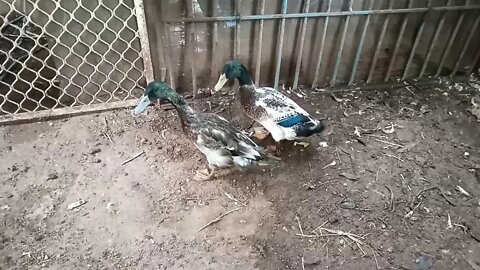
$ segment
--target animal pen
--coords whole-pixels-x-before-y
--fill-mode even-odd
[[[154,78],[165,80],[174,87],[184,92],[191,91],[195,97],[207,88],[211,88],[221,72],[223,62],[237,58],[251,71],[256,85],[273,85],[277,89],[281,87],[304,88],[351,86],[408,83],[412,80],[423,80],[428,83],[440,76],[465,76],[471,74],[479,64],[480,50],[480,37],[478,28],[480,20],[480,1],[470,0],[302,0],[235,0],[206,0],[164,1],[118,0],[104,1],[80,0],[0,0],[0,16],[2,25],[0,29],[0,122],[15,122],[53,116],[131,106],[141,94],[146,83]]]

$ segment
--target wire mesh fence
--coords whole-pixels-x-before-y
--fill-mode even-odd
[[[90,106],[94,104],[105,104],[122,102],[139,96],[146,81],[146,73],[151,71],[149,57],[144,61],[145,52],[150,49],[139,42],[142,38],[148,41],[148,37],[143,37],[139,28],[146,27],[143,15],[143,5],[141,1],[101,0],[81,0],[77,1],[65,0],[0,0],[0,117],[6,118],[21,113],[33,114],[42,110]]]

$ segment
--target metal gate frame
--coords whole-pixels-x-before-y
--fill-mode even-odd
[[[191,59],[191,71],[193,95],[196,96],[198,92],[197,77],[198,71],[195,62],[195,52],[197,48],[193,34],[196,24],[207,23],[213,23],[212,45],[215,52],[217,33],[217,22],[236,22],[234,38],[233,58],[237,59],[240,43],[239,39],[242,22],[255,20],[257,29],[255,36],[256,54],[253,73],[257,85],[259,84],[262,44],[264,25],[265,20],[280,20],[277,36],[277,45],[274,62],[274,88],[279,89],[280,71],[285,32],[285,21],[292,19],[300,20],[300,44],[296,54],[293,84],[293,90],[299,86],[299,76],[301,68],[307,22],[309,19],[324,18],[325,22],[321,30],[321,35],[316,64],[315,77],[311,85],[312,89],[318,86],[318,81],[320,65],[325,57],[325,49],[326,32],[329,25],[329,18],[340,17],[344,19],[339,25],[340,29],[340,45],[336,53],[336,59],[333,70],[333,74],[329,83],[330,88],[336,86],[338,82],[337,78],[340,64],[344,53],[345,40],[351,17],[356,16],[367,17],[363,24],[348,82],[348,86],[352,86],[356,79],[356,75],[366,36],[371,15],[414,14],[424,14],[422,21],[418,29],[403,73],[399,80],[403,81],[409,78],[421,79],[426,77],[425,68],[432,53],[432,49],[438,40],[447,12],[460,11],[460,15],[453,31],[448,38],[448,44],[441,57],[440,63],[433,77],[440,77],[445,60],[451,51],[453,43],[458,36],[466,11],[480,10],[480,5],[470,5],[471,0],[467,0],[464,6],[451,6],[452,1],[448,0],[445,6],[431,6],[432,0],[428,0],[427,7],[412,8],[413,0],[409,0],[408,8],[393,8],[394,0],[390,0],[388,9],[372,10],[373,0],[369,0],[369,10],[352,10],[352,0],[348,0],[348,9],[343,11],[331,11],[332,0],[327,0],[327,11],[317,12],[309,12],[310,0],[303,0],[303,8],[301,13],[287,13],[288,0],[281,0],[281,14],[264,14],[266,0],[259,0],[260,15],[239,15],[241,0],[235,0],[234,16],[216,16],[217,12],[213,8],[213,16],[195,17],[193,12],[194,4],[192,0],[185,0],[186,5],[185,18],[174,18],[168,17],[160,19],[164,29],[162,42],[164,50],[164,58],[163,63],[158,63],[167,74],[162,74],[162,78],[166,77],[174,88],[177,74],[173,74],[171,54],[170,29],[173,25],[184,24],[185,28],[186,55]],[[415,53],[425,27],[426,15],[437,11],[443,13],[430,45],[420,73],[415,75],[409,73]],[[480,18],[480,13],[476,19],[455,63],[453,71],[447,75],[451,78],[456,75],[460,64],[479,26]],[[384,82],[392,80],[392,71],[406,27],[408,19],[404,15]],[[385,37],[386,28],[390,16],[386,16],[385,23],[376,47],[365,84],[372,84],[372,76],[375,70],[381,45]],[[480,50],[478,50],[467,73],[471,74],[480,57]],[[216,7],[220,0],[212,0],[211,4]]]
[[[132,106],[138,101],[134,99],[126,99],[128,100],[101,103],[80,105],[53,109],[37,110],[39,107],[32,111],[12,114],[0,115],[0,125],[5,124],[16,124],[26,122],[39,121],[45,119],[49,119],[62,116],[70,116],[119,108],[123,108]],[[134,16],[135,16],[138,29],[138,37],[140,44],[140,51],[143,62],[143,76],[147,83],[154,79],[153,67],[151,58],[149,40],[145,15],[144,4],[142,0],[134,0]],[[75,36],[78,42],[79,37]],[[7,100],[6,95],[4,100]],[[11,89],[7,94],[11,92]]]

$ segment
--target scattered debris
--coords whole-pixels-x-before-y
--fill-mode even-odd
[[[433,268],[434,262],[433,258],[430,256],[422,255],[415,260],[414,263],[413,267],[409,269],[416,270],[429,270]]]
[[[346,209],[354,209],[356,208],[356,204],[354,202],[348,201],[344,201],[346,202],[342,202],[340,205],[341,208]]]
[[[58,178],[58,175],[54,173],[50,173],[47,177],[46,181],[47,179],[47,181],[50,180],[54,180]]]
[[[319,143],[320,148],[321,147],[325,147],[323,148],[328,147],[328,143],[325,141],[323,141]]]
[[[358,127],[356,126],[355,125],[354,135],[358,137],[359,139],[361,136],[360,131]]]
[[[447,229],[453,229],[453,227],[452,223],[451,218],[448,212],[447,213]]]
[[[69,204],[67,207],[68,210],[72,210],[81,206],[87,203],[87,201],[82,199],[81,199],[77,201]]]
[[[12,208],[8,205],[5,205],[0,208],[1,210],[10,211],[11,209]]]
[[[335,166],[337,164],[335,160],[332,161],[332,162],[323,167],[323,169],[325,169],[331,166]]]
[[[392,122],[391,124],[391,127],[387,129],[388,128],[381,128],[382,132],[386,133],[387,134],[391,134],[395,132],[394,126]]]
[[[144,154],[146,153],[143,151],[140,152],[134,156],[122,162],[121,165],[124,165],[130,162],[143,155]]]
[[[209,226],[218,222],[225,216],[241,209],[241,207],[239,207],[234,209],[233,209],[217,217],[206,224],[199,229],[198,232],[202,231],[203,230]]]
[[[341,103],[345,101],[345,99],[339,98],[333,93],[331,92],[329,93],[330,95],[336,102]]]
[[[223,193],[227,196],[226,197],[233,201],[235,201],[235,202],[240,204],[246,207],[247,205],[244,203],[233,197],[233,196],[226,192]]]
[[[358,181],[359,179],[358,177],[353,174],[347,173],[341,173],[338,175],[348,179],[349,180],[354,181]]]
[[[457,184],[456,190],[457,190],[464,195],[468,197],[469,197],[471,196],[469,192],[468,192],[464,189],[458,185]]]
[[[393,146],[395,146],[403,148],[405,146],[398,144],[394,143],[379,139],[375,138],[376,141],[380,142]]]
[[[309,146],[311,144],[307,142],[299,142],[295,141],[294,144],[294,146],[299,145],[304,147],[305,148]]]

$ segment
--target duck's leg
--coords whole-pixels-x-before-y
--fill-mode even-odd
[[[208,166],[208,168],[204,170],[199,171],[198,170],[194,176],[194,180],[199,181],[203,181],[212,180],[214,179],[215,167],[213,166]]]

